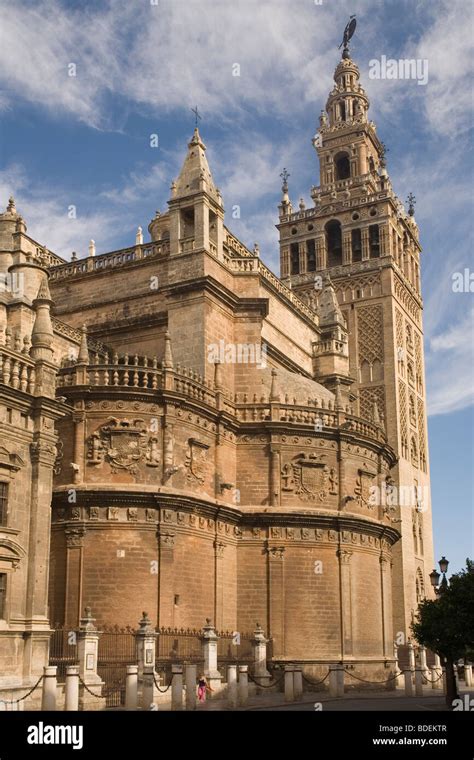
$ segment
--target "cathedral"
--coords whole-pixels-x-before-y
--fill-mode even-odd
[[[353,663],[360,675],[380,680],[393,663],[393,642],[406,643],[416,605],[429,591],[428,574],[433,566],[420,282],[420,243],[411,195],[407,211],[394,192],[358,68],[345,47],[313,144],[319,161],[319,181],[310,190],[313,206],[293,205],[285,169],[278,219],[281,276],[274,274],[225,224],[224,201],[208,165],[205,144],[196,126],[166,208],[150,220],[148,243],[139,227],[133,246],[98,255],[91,240],[88,257],[65,260],[31,238],[12,197],[0,219],[0,677],[0,692],[13,693],[35,683],[48,659],[49,638],[53,627],[76,628],[87,604],[99,625],[135,626],[146,609],[154,626],[201,628],[209,617],[218,630],[252,631],[258,620],[272,643],[272,660],[301,663],[308,674],[318,675],[334,662]]]

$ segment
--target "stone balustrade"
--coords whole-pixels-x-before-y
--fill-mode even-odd
[[[11,349],[3,345],[0,349],[0,382],[9,387],[33,394],[35,389],[35,362],[27,355]]]
[[[96,272],[102,269],[107,269],[122,266],[131,262],[163,254],[169,251],[169,241],[162,241],[139,245],[95,256],[91,256],[58,266],[53,267],[50,271],[50,279],[54,281],[77,275],[85,274],[89,272]]]

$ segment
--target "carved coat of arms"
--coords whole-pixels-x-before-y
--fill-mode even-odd
[[[337,485],[337,476],[334,469],[330,469],[325,461],[325,455],[299,453],[293,461],[284,465],[282,471],[283,491],[293,491],[302,501],[323,501],[329,493],[333,493]]]
[[[191,438],[188,441],[188,447],[185,462],[185,466],[188,471],[186,476],[188,481],[192,481],[194,480],[201,484],[204,483],[206,475],[207,454],[209,447],[209,445],[197,439]]]
[[[376,473],[370,472],[364,462],[364,468],[359,468],[354,491],[355,496],[359,506],[366,507],[373,510],[374,506],[370,500],[372,484]]]
[[[90,464],[99,465],[105,461],[109,463],[113,473],[123,470],[127,471],[133,475],[137,474],[140,462],[145,462],[149,466],[157,467],[160,462],[160,456],[158,440],[156,436],[151,437],[144,421],[140,419],[132,420],[120,420],[113,418],[92,435],[89,440],[88,460]]]

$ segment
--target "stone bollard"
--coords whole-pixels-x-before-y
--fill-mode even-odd
[[[343,696],[344,690],[344,672],[343,668],[339,665],[329,665],[329,692],[331,697],[339,697]],[[341,669],[342,671],[342,690],[341,687]]]
[[[301,698],[303,694],[303,674],[302,667],[295,667],[293,673],[293,683],[294,699],[297,700]]]
[[[126,668],[126,682],[125,705],[125,710],[136,710],[138,703],[138,666],[134,665],[128,665]]]
[[[171,708],[174,711],[181,711],[183,708],[183,669],[181,665],[172,665]]]
[[[429,673],[427,662],[426,647],[422,646],[421,645],[419,649],[420,663],[420,668],[422,669],[423,675],[427,676]]]
[[[203,628],[203,633],[201,637],[201,641],[204,664],[204,674],[208,684],[213,691],[209,695],[210,698],[214,696],[221,690],[222,676],[217,667],[217,645],[218,637],[214,627],[211,622],[210,618],[206,618],[206,624]]]
[[[393,650],[394,662],[395,672],[397,675],[395,679],[395,688],[404,688],[404,678],[403,674],[400,670],[399,666],[398,653],[398,645],[394,641]]]
[[[285,702],[290,702],[294,701],[294,681],[293,677],[294,665],[285,665],[284,672],[284,686]]]
[[[57,685],[57,666],[44,666],[44,673],[42,695],[42,711],[56,711]]]
[[[235,709],[238,704],[238,698],[237,675],[237,665],[228,665],[227,670],[227,698],[230,709]]]
[[[423,697],[423,677],[424,673],[421,667],[417,667],[415,670],[415,695]]]
[[[438,689],[442,688],[442,681],[439,677],[441,674],[441,669],[439,669],[435,666],[431,666],[431,673],[430,677],[432,689]]]
[[[472,665],[470,664],[465,664],[464,669],[464,673],[465,685],[467,686],[471,686],[473,685],[472,672]]]
[[[248,665],[239,665],[238,668],[239,672],[238,693],[238,702],[241,707],[246,704],[248,700]]]
[[[65,696],[65,711],[79,711],[79,670],[77,666],[68,666],[66,669]]]
[[[196,709],[196,705],[197,697],[196,693],[197,675],[197,666],[194,664],[186,664],[185,673],[186,694],[185,701],[187,711],[192,711]]]
[[[407,647],[408,649],[409,665],[409,669],[411,673],[412,679],[412,683],[413,681],[414,675],[414,671],[416,666],[414,646],[412,642],[408,641]]]
[[[413,675],[411,669],[404,670],[405,692],[405,696],[409,697],[413,697]]]

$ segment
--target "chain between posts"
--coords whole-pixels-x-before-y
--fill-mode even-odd
[[[154,672],[153,675],[154,684],[157,689],[160,693],[165,693],[168,691],[172,684],[173,679],[175,674],[174,673],[172,674],[170,682],[166,688],[162,689],[157,682],[155,676]]]
[[[248,674],[248,678],[258,686],[261,688],[272,688],[281,682],[284,678],[284,673],[281,677],[270,684],[259,684],[257,680],[250,674]]]
[[[329,669],[327,673],[322,680],[317,681],[313,681],[303,674],[302,675],[303,680],[307,682],[309,684],[314,686],[319,685],[325,682],[330,674],[330,673]]]
[[[387,683],[398,678],[401,674],[402,676],[402,671],[387,679],[386,680],[378,681],[373,682],[355,675],[351,671],[345,670],[344,671],[344,672],[356,679],[363,682],[371,684],[382,684]]]
[[[440,680],[443,676],[443,672],[441,672],[441,673],[438,677],[434,679],[429,679],[423,672],[422,677],[426,683],[435,683]]]
[[[38,680],[34,686],[24,695],[18,699],[14,700],[0,700],[2,702],[5,704],[17,704],[22,701],[24,700],[33,693],[42,681],[44,679],[44,675],[42,675]]]

